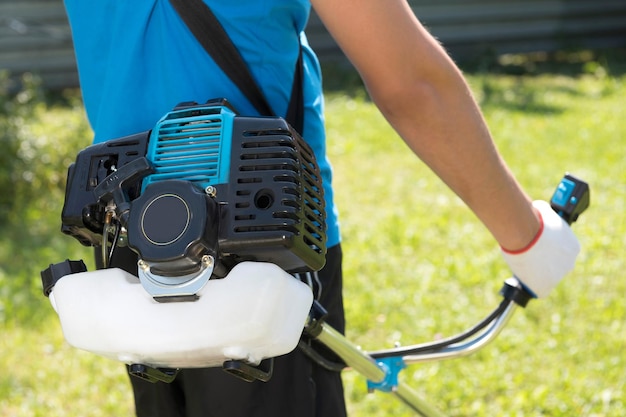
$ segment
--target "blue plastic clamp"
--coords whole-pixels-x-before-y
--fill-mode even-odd
[[[378,366],[385,372],[385,378],[379,382],[375,382],[368,380],[367,383],[368,390],[379,390],[385,392],[391,392],[394,388],[398,386],[398,376],[401,370],[407,367],[402,357],[388,357],[379,359],[377,361]]]

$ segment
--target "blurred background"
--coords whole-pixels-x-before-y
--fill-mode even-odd
[[[553,52],[567,49],[623,47],[626,37],[626,3],[620,0],[446,0],[409,0],[410,4],[419,18],[444,45],[456,60],[465,64],[483,63],[503,54],[530,52]],[[57,89],[78,86],[70,29],[64,12],[62,0],[1,0],[0,5],[0,68],[15,74],[34,72],[40,76],[46,88]],[[349,64],[313,12],[307,31],[310,42],[324,64],[332,63]]]
[[[595,1],[577,0],[409,0],[410,4],[419,18],[446,47],[457,61],[477,64],[506,53],[535,52],[553,52],[565,49],[623,47],[626,36],[626,3],[620,0],[599,0]],[[61,0],[1,0],[0,5],[0,69],[7,70],[14,74],[33,71],[40,76],[46,88],[57,89],[78,86],[78,81],[72,48],[71,35]],[[316,16],[312,14],[307,32],[311,43],[324,63],[330,62],[347,64],[345,58]]]
[[[401,378],[451,416],[626,416],[625,352],[626,328],[625,278],[626,146],[626,3],[622,0],[483,0],[411,0],[415,13],[445,46],[465,72],[500,149],[525,188],[535,198],[548,199],[564,172],[571,171],[591,184],[591,207],[574,227],[584,247],[577,268],[546,300],[537,301],[515,316],[501,337],[488,348],[466,359],[408,367]],[[91,132],[83,112],[69,29],[61,0],[0,0],[0,367],[0,416],[132,416],[132,396],[123,365],[68,347],[55,314],[42,293],[39,272],[53,262],[82,258],[92,270],[91,250],[59,232],[67,168],[79,151],[91,143]],[[345,256],[345,293],[349,338],[369,350],[428,341],[455,334],[476,323],[499,302],[497,293],[508,272],[490,236],[457,199],[407,149],[374,108],[353,69],[313,14],[308,27],[310,42],[320,56],[325,76],[329,152],[334,164]],[[349,410],[352,417],[413,415],[404,405],[384,393],[367,394],[363,378],[348,370],[344,374]]]

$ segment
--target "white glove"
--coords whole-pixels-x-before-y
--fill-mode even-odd
[[[545,201],[534,201],[533,205],[539,212],[542,222],[542,226],[537,236],[529,246],[520,251],[512,252],[502,249],[503,257],[516,277],[537,297],[541,298],[546,296],[574,266],[576,258],[580,250],[579,242],[569,226]]]

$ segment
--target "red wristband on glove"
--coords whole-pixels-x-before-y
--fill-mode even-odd
[[[501,246],[502,251],[508,254],[515,255],[524,253],[531,249],[537,242],[541,236],[543,232],[544,228],[544,224],[543,217],[540,211],[537,210],[538,215],[540,223],[540,227],[538,231],[529,244],[520,249],[514,250],[509,250]]]

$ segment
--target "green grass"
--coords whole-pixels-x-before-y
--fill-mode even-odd
[[[624,265],[626,174],[623,160],[626,131],[623,103],[626,78],[591,75],[578,76],[544,75],[522,77],[485,75],[470,77],[498,146],[524,186],[534,198],[548,199],[562,174],[568,170],[591,183],[592,206],[574,227],[584,248],[577,267],[547,300],[533,301],[526,311],[517,314],[495,344],[471,357],[439,363],[409,366],[402,378],[441,409],[458,416],[618,416],[626,414],[623,345],[626,336],[623,275]],[[328,100],[328,113],[344,117],[328,117],[331,153],[334,157],[346,255],[346,297],[349,336],[366,349],[427,341],[459,332],[486,315],[497,302],[496,294],[508,273],[491,238],[461,203],[413,156],[386,126],[376,111],[364,102],[335,95]],[[386,415],[403,416],[414,415],[405,407],[386,394],[367,395],[360,376],[346,372],[347,392],[352,416]]]
[[[626,416],[626,357],[624,353],[626,305],[622,299],[626,292],[624,244],[626,240],[626,166],[623,161],[626,133],[626,75],[611,72],[606,64],[573,74],[538,72],[532,75],[474,74],[468,75],[498,146],[522,184],[534,198],[548,199],[564,172],[571,171],[591,184],[591,207],[574,226],[583,248],[576,270],[545,300],[532,301],[527,309],[518,311],[500,337],[487,348],[471,356],[443,362],[411,365],[401,373],[401,380],[450,416]],[[329,152],[334,164],[338,204],[341,211],[345,262],[345,295],[349,338],[367,350],[428,341],[458,333],[485,316],[500,301],[497,292],[509,274],[495,244],[481,224],[402,143],[363,94],[352,88],[350,96],[334,91],[327,96]],[[89,259],[89,252],[58,232],[58,216],[62,202],[62,183],[40,192],[11,227],[2,228],[0,249],[0,416],[122,416],[132,414],[132,398],[124,366],[66,346],[55,315],[40,292],[38,270],[67,257]],[[34,145],[57,137],[71,143],[72,150],[62,149],[73,156],[89,139],[82,114],[75,103],[71,106],[39,107],[26,130]],[[407,417],[415,414],[390,394],[366,392],[365,380],[350,369],[343,374],[351,417]],[[48,156],[64,162],[60,154]]]

